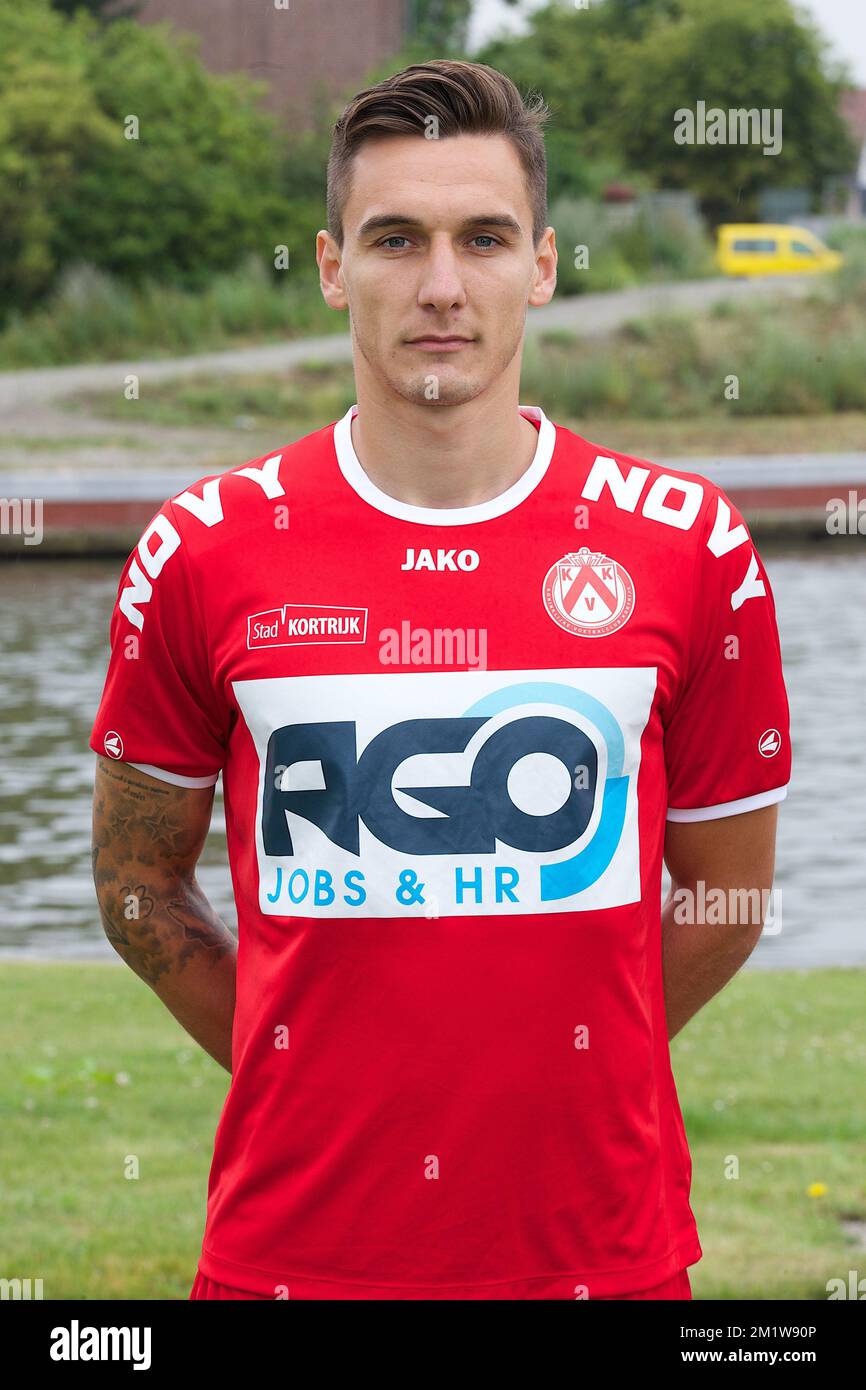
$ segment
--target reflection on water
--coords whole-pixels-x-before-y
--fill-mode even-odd
[[[90,811],[95,757],[87,742],[104,680],[109,619],[121,566],[120,561],[36,562],[30,559],[0,565],[0,726],[3,752],[0,791],[0,953],[116,957],[102,935],[90,875]],[[749,964],[759,966],[799,966],[866,963],[864,831],[864,781],[866,777],[862,713],[866,688],[866,550],[852,543],[844,548],[762,549],[776,598],[792,715],[795,778],[780,815],[776,885],[782,908],[782,931],[763,936]],[[218,785],[212,826],[198,873],[204,892],[234,931],[236,918],[227,863],[222,796]]]
[[[87,743],[102,689],[108,657],[108,621],[116,596],[122,561],[36,561],[28,560],[0,565],[0,730],[2,734],[2,784],[0,788],[0,950],[55,956],[115,956],[103,937],[90,874],[90,825],[95,756]],[[212,826],[197,874],[202,887],[229,926],[236,931],[236,917],[226,859],[225,825],[220,784],[217,789]]]

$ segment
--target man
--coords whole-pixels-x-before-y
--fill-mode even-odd
[[[670,1065],[668,1040],[742,966],[762,931],[762,913],[727,913],[724,925],[678,921],[672,899],[661,914],[662,852],[678,894],[765,895],[772,883],[776,811],[789,779],[788,714],[770,584],[740,516],[714,484],[601,448],[517,401],[526,308],[552,299],[557,253],[547,218],[542,109],[487,66],[442,61],[412,67],[358,96],[337,124],[329,169],[329,230],[317,236],[321,286],[330,307],[350,310],[358,400],[339,421],[232,472],[195,483],[161,508],[123,569],[112,627],[112,661],[94,730],[96,883],[108,938],[193,1036],[233,1076],[217,1134],[195,1298],[442,1299],[690,1298],[687,1268],[702,1256],[689,1196],[691,1165]],[[207,905],[194,876],[222,771],[239,945]],[[149,908],[137,921],[123,908],[132,883]]]

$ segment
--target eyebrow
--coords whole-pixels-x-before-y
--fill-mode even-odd
[[[377,231],[396,226],[422,229],[425,225],[421,220],[411,215],[396,212],[377,215],[366,220],[359,228],[357,234],[358,238],[364,238]],[[488,214],[479,214],[468,217],[458,226],[458,232],[464,232],[474,226],[482,224],[489,227],[496,227],[520,235],[522,231],[520,224],[511,215],[500,213]]]

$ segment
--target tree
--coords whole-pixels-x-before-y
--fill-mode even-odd
[[[252,252],[271,258],[277,245],[293,247],[294,212],[281,188],[283,149],[273,118],[259,107],[263,85],[241,77],[212,75],[201,65],[193,36],[175,34],[166,26],[141,26],[128,19],[103,25],[82,9],[69,19],[44,0],[0,0],[0,306],[30,307],[51,288],[63,266],[83,259],[132,283],[154,278],[194,287],[205,284],[214,269],[231,268]]]
[[[609,32],[636,37],[642,34],[649,25],[661,17],[680,19],[683,11],[683,0],[606,0],[604,8],[604,22]]]
[[[833,69],[818,31],[786,0],[724,0],[596,0],[588,10],[576,10],[564,0],[551,0],[548,6],[529,15],[529,33],[489,43],[476,58],[504,71],[524,90],[540,86],[553,114],[546,133],[552,198],[561,192],[577,191],[590,166],[613,161],[657,187],[694,191],[708,220],[748,220],[757,214],[757,192],[767,186],[805,186],[817,192],[826,178],[850,171],[856,157],[838,109],[844,74]],[[700,100],[709,108],[782,111],[781,153],[765,155],[760,144],[677,144],[674,138],[676,111],[696,108]]]
[[[611,83],[611,46],[618,32],[606,5],[596,4],[586,11],[576,11],[559,2],[531,13],[527,34],[492,39],[476,55],[477,60],[506,73],[525,96],[540,89],[552,114],[545,131],[550,202],[563,195],[582,196],[596,192],[601,170],[608,177],[624,172],[622,152],[608,130],[615,93]]]
[[[464,52],[467,44],[468,28],[472,7],[472,0],[407,0],[407,21],[408,47],[439,57],[455,56]]]
[[[82,150],[119,143],[120,133],[104,115],[85,77],[86,56],[81,28],[63,21],[42,3],[31,3],[26,12],[16,0],[0,0],[0,307],[31,305],[44,293],[58,270],[56,226],[56,205],[76,184],[77,162]]]
[[[70,17],[79,9],[87,11],[101,20],[109,21],[121,18],[134,17],[140,10],[145,0],[50,0],[51,7]]]
[[[657,13],[636,38],[617,41],[610,52],[617,86],[611,130],[632,165],[649,173],[661,187],[690,189],[698,195],[702,209],[711,222],[755,218],[758,191],[767,186],[805,186],[817,193],[826,178],[850,170],[854,154],[838,105],[844,76],[830,68],[822,39],[812,24],[795,12],[788,0],[729,0],[720,8],[716,0],[679,0],[678,13]],[[675,113],[696,110],[700,100],[708,110],[754,110],[781,113],[781,150],[775,154],[764,154],[764,143],[675,143]]]

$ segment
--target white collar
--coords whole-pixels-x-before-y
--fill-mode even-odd
[[[504,514],[520,504],[534,489],[545,475],[552,456],[556,438],[554,425],[549,421],[540,407],[519,405],[520,414],[539,422],[538,441],[532,462],[518,480],[502,493],[486,501],[465,507],[451,508],[427,507],[407,503],[392,497],[373,483],[360,464],[353,446],[351,434],[351,421],[359,409],[356,402],[334,426],[334,441],[338,464],[345,480],[362,499],[382,512],[402,520],[433,525],[460,525],[485,521]]]

